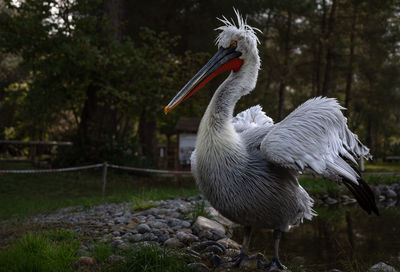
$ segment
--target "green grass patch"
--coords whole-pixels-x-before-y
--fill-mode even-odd
[[[75,255],[80,245],[79,239],[76,234],[71,231],[58,230],[54,232],[39,234],[28,233],[17,240],[6,250],[0,252],[0,271],[15,272],[35,271],[39,272],[44,271],[74,271],[73,264],[77,261],[78,257]]]
[[[101,264],[105,262],[109,256],[110,256],[113,254],[113,250],[110,244],[105,243],[101,242],[98,242],[98,243],[94,245],[92,252],[92,256],[97,262]]]
[[[380,161],[374,162],[370,161],[372,162],[366,162],[365,165],[365,171],[368,172],[400,172],[400,162],[384,162]]]
[[[142,246],[133,249],[126,257],[126,271],[125,269],[122,271],[135,272],[152,272],[173,271],[178,272],[185,271],[189,271],[185,257],[173,251],[164,248],[160,248],[155,246]]]
[[[340,190],[344,190],[345,188],[334,183],[321,178],[315,178],[307,176],[302,176],[299,178],[299,182],[305,189],[305,190],[311,194],[328,194],[333,196],[339,194]]]
[[[149,176],[137,176],[132,173],[109,170],[107,181],[106,193],[103,198],[101,192],[102,180],[102,174],[100,169],[95,169],[76,172],[60,173],[26,174],[2,174],[0,181],[0,220],[8,219],[12,217],[22,218],[40,213],[50,213],[58,209],[71,206],[78,206],[89,207],[106,203],[119,203],[125,201],[131,201],[135,198],[142,200],[155,200],[179,197],[184,197],[199,194],[192,177],[183,178],[180,183],[174,182],[173,177]],[[33,168],[24,163],[17,164],[0,163],[0,169],[24,169]]]

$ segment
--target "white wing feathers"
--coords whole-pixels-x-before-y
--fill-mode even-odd
[[[282,121],[272,126],[272,127],[261,142],[260,150],[265,155],[266,159],[276,164],[292,169],[311,172],[337,182],[345,178],[352,181],[357,185],[358,173],[344,160],[347,159],[357,165],[356,160],[362,156],[367,159],[370,158],[369,149],[360,143],[357,136],[350,131],[347,126],[347,120],[341,112],[344,108],[339,105],[336,99],[328,98],[318,97],[309,100],[302,104]]]
[[[265,126],[269,126],[273,125],[273,121],[270,117],[266,116],[264,112],[262,110],[261,106],[257,105],[256,105],[236,115],[237,116],[232,119],[232,124],[233,124],[236,131],[236,132],[241,133],[245,131],[246,130],[256,127]]]

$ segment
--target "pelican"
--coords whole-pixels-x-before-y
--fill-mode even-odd
[[[302,173],[311,173],[347,187],[355,197],[361,207],[369,214],[373,212],[378,215],[374,194],[366,182],[361,179],[356,159],[363,157],[367,159],[371,157],[368,150],[348,128],[346,119],[342,113],[343,109],[334,98],[317,97],[310,99],[301,105],[276,125],[271,118],[265,115],[260,106],[254,106],[233,117],[234,107],[239,99],[253,90],[256,84],[260,63],[257,45],[256,28],[250,27],[236,9],[237,22],[221,19],[223,25],[216,29],[220,31],[216,41],[219,50],[200,71],[184,86],[163,110],[167,113],[199,90],[214,77],[226,71],[230,71],[229,75],[215,92],[203,116],[199,127],[195,149],[191,157],[192,172],[200,190],[208,200],[222,215],[243,226],[244,234],[240,255],[231,261],[238,264],[247,257],[252,230],[262,228],[273,230],[274,244],[274,254],[271,264],[258,263],[259,267],[266,270],[285,270],[279,259],[278,251],[281,234],[306,219],[310,220],[316,214],[313,210],[313,200],[298,182],[298,176]]]

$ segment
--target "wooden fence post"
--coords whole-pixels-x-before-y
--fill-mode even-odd
[[[104,198],[106,186],[107,180],[107,173],[108,163],[106,162],[103,163],[103,167],[102,184],[102,195]]]

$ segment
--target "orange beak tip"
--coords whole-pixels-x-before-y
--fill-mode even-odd
[[[170,109],[167,105],[164,109],[164,113],[167,115],[170,110]]]

